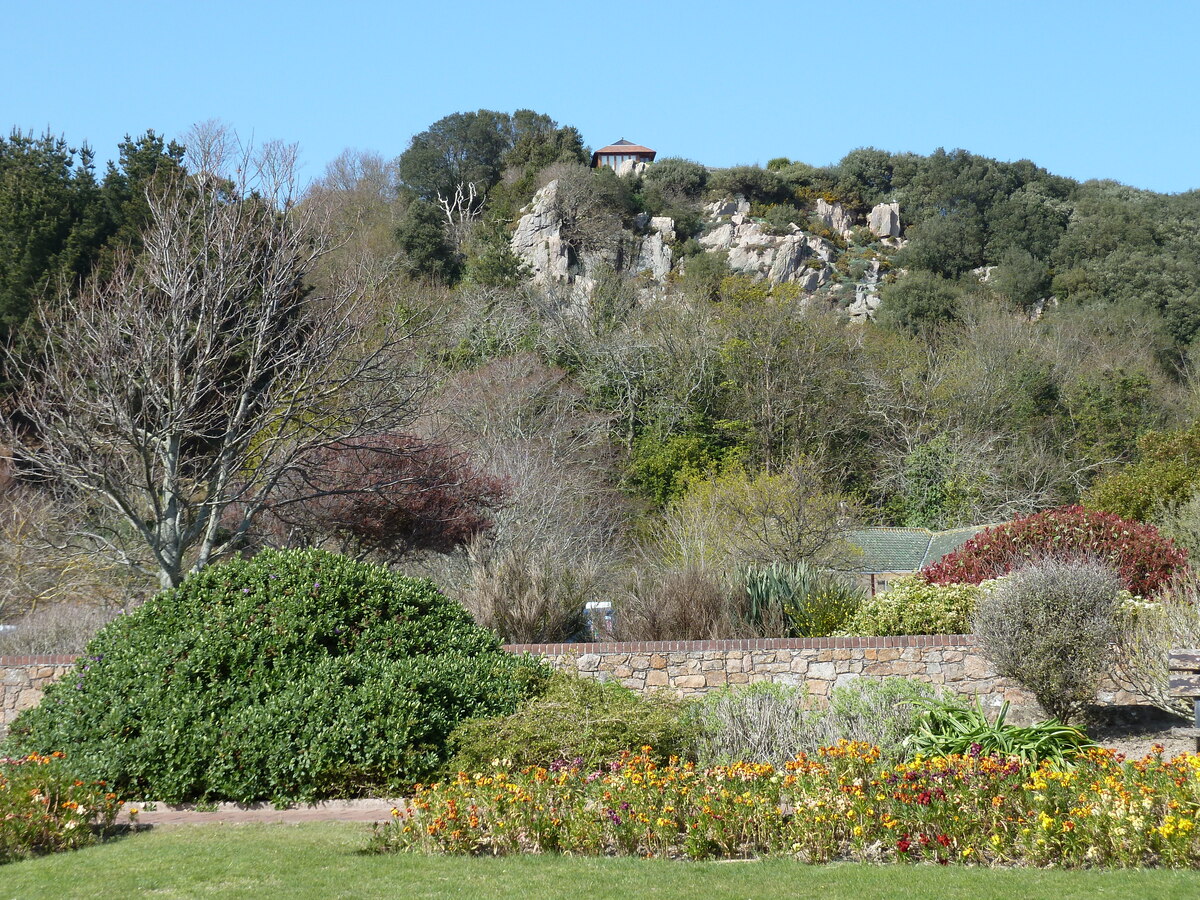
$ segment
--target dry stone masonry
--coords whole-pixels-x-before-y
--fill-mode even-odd
[[[506,650],[538,655],[558,669],[591,678],[615,680],[637,691],[667,690],[684,697],[696,697],[720,688],[766,681],[805,687],[818,704],[836,687],[858,678],[907,677],[938,685],[969,697],[977,697],[994,709],[1008,700],[1013,722],[1030,721],[1046,716],[1030,695],[1014,683],[999,676],[983,654],[973,635],[925,635],[921,636],[730,640],[691,642],[649,642],[509,645]],[[72,670],[72,656],[39,656],[35,657],[0,657],[0,739],[20,711],[38,704],[45,686]],[[1105,680],[1097,699],[1101,705],[1135,705],[1144,702],[1111,680]]]
[[[0,657],[0,731],[0,740],[6,735],[9,726],[19,713],[38,704],[46,686],[64,676],[74,667],[75,656],[42,655],[34,656]]]
[[[833,688],[859,678],[902,676],[928,682],[983,701],[993,709],[1009,701],[1014,721],[1032,721],[1045,715],[1030,694],[996,673],[971,635],[930,636],[733,640],[694,642],[641,642],[594,644],[511,645],[506,649],[542,656],[556,668],[593,678],[616,680],[633,690],[669,690],[683,697],[695,697],[726,686],[767,681],[805,687],[819,704]],[[1097,698],[1102,705],[1133,705],[1140,700],[1108,680]]]

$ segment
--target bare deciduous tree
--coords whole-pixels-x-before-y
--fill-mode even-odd
[[[479,621],[502,632],[509,641],[562,640],[579,628],[584,603],[596,597],[613,562],[624,517],[619,497],[613,485],[607,419],[587,411],[584,399],[563,370],[547,367],[529,353],[496,360],[479,370],[456,377],[443,389],[429,423],[439,438],[466,449],[478,468],[502,479],[507,494],[504,504],[488,514],[495,526],[472,543],[463,571],[439,573],[441,578]]]
[[[482,213],[487,194],[479,192],[474,182],[459,182],[453,196],[446,197],[439,191],[436,196],[437,205],[446,220],[446,230],[448,238],[456,249],[462,248],[470,232]]]
[[[322,447],[367,435],[388,433],[409,418],[419,381],[403,375],[398,363],[405,323],[379,324],[373,319],[368,273],[349,265],[323,294],[308,291],[304,277],[332,244],[310,213],[294,209],[294,150],[272,145],[254,154],[237,151],[229,133],[209,127],[188,143],[194,152],[191,173],[148,197],[151,215],[141,256],[119,260],[109,278],[97,279],[40,313],[45,342],[17,403],[27,428],[8,430],[15,457],[30,460],[61,489],[102,501],[114,515],[116,525],[94,533],[107,547],[135,560],[140,554],[165,588],[234,547],[269,500],[278,481]]]

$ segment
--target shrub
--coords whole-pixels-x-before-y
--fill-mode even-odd
[[[752,202],[775,203],[786,200],[791,196],[785,181],[775,172],[754,166],[736,166],[710,173],[707,183],[710,196],[717,197],[730,197],[741,195]]]
[[[887,590],[865,600],[846,625],[848,634],[878,636],[920,634],[961,634],[970,632],[972,619],[981,588],[971,584],[932,584],[919,576],[903,576],[892,581]]]
[[[77,848],[96,841],[111,827],[123,804],[104,782],[84,783],[64,767],[61,752],[50,756],[32,755],[18,759],[0,759],[0,863],[47,853]]]
[[[804,749],[801,736],[808,721],[821,715],[809,708],[806,690],[769,681],[754,684],[725,688],[709,693],[694,703],[688,714],[696,726],[695,754],[701,765],[709,766],[739,761],[780,764]]]
[[[938,562],[925,568],[922,573],[931,584],[978,583],[1018,569],[1030,560],[1051,556],[1079,557],[1088,556],[1102,560],[1116,569],[1124,588],[1139,596],[1151,597],[1186,566],[1186,553],[1161,536],[1154,527],[1120,519],[1115,515],[1090,511],[1077,505],[1050,510],[987,529]]]
[[[958,697],[945,697],[926,701],[921,704],[916,729],[907,742],[909,749],[928,756],[969,756],[992,755],[1016,757],[1027,763],[1037,763],[1048,760],[1060,765],[1068,765],[1084,751],[1098,748],[1080,729],[1064,725],[1053,719],[1023,727],[1007,724],[1008,702],[1003,703],[994,720],[989,720],[980,702],[969,704]]]
[[[1082,559],[1070,560],[1049,558],[1034,562],[996,584],[981,600],[973,623],[983,648],[1000,675],[1012,678],[1029,690],[1051,715],[1065,722],[1080,713],[1093,699],[1108,660],[1108,647],[1116,635],[1116,616],[1122,593],[1120,581],[1113,571],[1098,561]]]
[[[543,695],[528,700],[511,715],[470,720],[460,724],[451,735],[450,744],[455,753],[446,768],[449,772],[486,770],[497,759],[508,760],[517,767],[532,765],[550,766],[563,761],[593,769],[624,750],[634,750],[649,743],[661,760],[685,753],[691,745],[690,730],[681,718],[679,701],[662,693],[637,694],[614,681],[600,681],[556,672]]]
[[[697,640],[719,639],[734,636],[736,622],[735,599],[721,578],[699,565],[690,565],[678,569],[653,567],[631,571],[614,611],[615,639],[626,641]]]
[[[902,677],[860,677],[831,691],[824,735],[810,739],[810,751],[842,741],[864,743],[880,748],[885,756],[898,757],[906,755],[904,742],[917,726],[922,702],[937,696],[937,689],[926,683]]]
[[[657,210],[668,205],[699,198],[703,193],[708,180],[708,173],[705,167],[692,161],[680,158],[667,158],[659,160],[647,170],[643,178],[644,192],[651,207]]]
[[[465,611],[442,595],[431,581],[404,578],[385,569],[318,550],[264,553],[204,569],[100,631],[71,675],[50,686],[40,706],[23,714],[13,725],[11,743],[24,752],[71,748],[73,766],[87,778],[108,780],[119,792],[171,802],[222,798],[240,801],[358,795],[399,789],[431,774],[444,759],[446,737],[462,718],[510,712],[545,675],[541,665],[502,652],[496,635],[473,624]]]
[[[839,632],[853,615],[865,598],[863,591],[835,574],[822,570],[804,560],[790,565],[776,563],[763,567],[750,567],[743,572],[743,580],[746,596],[746,614],[751,624],[782,618],[791,637],[825,637]]]
[[[1144,521],[1149,519],[1164,507],[1169,508],[1185,503],[1200,486],[1200,419],[1184,429],[1146,432],[1137,439],[1137,460],[1100,477],[1091,487],[1083,499],[1089,508],[1109,512],[1127,519]]]
[[[478,623],[493,630],[510,643],[541,643],[565,641],[579,636],[586,629],[585,604],[597,596],[603,580],[603,567],[598,557],[587,555],[574,559],[557,558],[551,548],[508,547],[499,549],[477,544],[470,553],[470,580],[459,592],[459,597]]]
[[[880,747],[887,756],[903,756],[905,739],[914,731],[920,710],[918,703],[935,695],[932,686],[904,678],[859,678],[832,690],[827,708],[817,707],[804,689],[767,682],[713,691],[695,703],[689,713],[696,726],[696,756],[703,766],[744,762],[782,765],[800,753],[813,753],[840,740],[858,741]]]
[[[1167,712],[1190,717],[1193,711],[1192,699],[1170,696],[1167,656],[1173,650],[1200,647],[1200,585],[1194,575],[1171,584],[1156,604],[1131,600],[1122,604],[1118,613],[1119,626],[1116,631],[1116,668],[1132,690],[1154,706]]]
[[[59,602],[41,604],[14,621],[12,629],[0,631],[0,655],[53,654],[80,654],[101,627],[118,615],[116,608],[84,603]]]

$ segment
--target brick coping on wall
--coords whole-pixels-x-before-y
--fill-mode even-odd
[[[850,649],[972,647],[978,645],[975,635],[909,635],[904,636],[870,637],[856,636],[846,637],[769,639],[740,639],[693,641],[654,641],[571,643],[525,643],[504,645],[505,650],[516,653],[532,653],[540,655],[722,651]],[[68,665],[76,662],[77,656],[70,654],[0,655],[0,666],[45,665]]]
[[[540,655],[683,652],[716,651],[856,649],[966,647],[978,646],[975,635],[908,635],[881,637],[849,637],[711,640],[703,641],[647,641],[582,643],[506,644],[503,649],[516,653],[531,653]]]
[[[78,658],[76,654],[36,654],[34,655],[0,655],[0,667],[7,666],[40,665],[69,665],[75,663]]]

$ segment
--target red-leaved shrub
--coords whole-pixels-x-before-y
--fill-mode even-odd
[[[505,498],[505,486],[499,479],[477,472],[462,453],[400,433],[366,436],[315,449],[289,476],[281,480],[261,526],[272,534],[276,543],[286,545],[289,539],[307,544],[323,536],[336,536],[346,552],[377,552],[398,556],[415,551],[448,552],[493,526],[487,514]]]
[[[1079,506],[1067,506],[1049,510],[986,529],[954,552],[921,571],[927,581],[934,584],[977,583],[1006,574],[1035,559],[1091,557],[1111,565],[1117,572],[1124,588],[1139,596],[1151,597],[1187,567],[1186,550],[1177,547],[1152,526],[1124,520],[1112,514],[1092,511]]]

